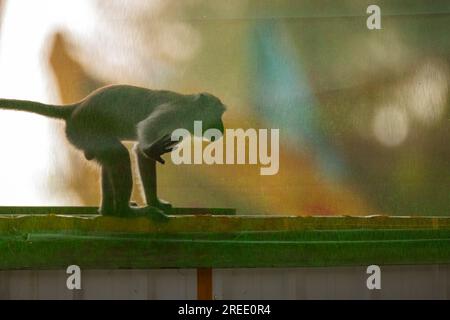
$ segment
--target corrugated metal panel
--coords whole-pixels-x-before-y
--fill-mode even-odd
[[[418,266],[387,266],[381,267],[382,290],[368,290],[366,286],[366,267],[300,268],[255,269],[217,269],[213,271],[213,290],[215,299],[446,299],[450,298],[450,265],[422,265]],[[177,269],[163,270],[82,270],[82,291],[71,291],[66,288],[67,275],[64,270],[41,271],[0,271],[0,299],[196,299],[196,272],[192,269]]]

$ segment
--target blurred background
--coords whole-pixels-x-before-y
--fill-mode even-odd
[[[239,214],[348,215],[388,214],[393,215],[450,215],[450,112],[449,108],[450,58],[450,2],[446,0],[424,1],[302,0],[183,0],[39,0],[0,0],[0,97],[71,104],[97,88],[110,83],[125,83],[156,89],[166,89],[187,93],[207,91],[219,97],[229,107],[223,118],[227,128],[280,128],[280,170],[276,176],[259,176],[259,165],[170,165],[159,166],[159,194],[179,207],[236,207]],[[65,141],[62,124],[39,116],[1,110],[0,115],[0,205],[99,205],[99,170]],[[372,3],[381,7],[381,30],[368,30],[366,9]],[[139,185],[135,185],[134,198],[141,203]]]

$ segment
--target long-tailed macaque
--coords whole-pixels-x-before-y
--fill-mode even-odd
[[[193,133],[194,120],[201,120],[204,130],[215,128],[223,132],[222,114],[226,110],[219,98],[207,93],[185,95],[169,91],[152,90],[128,85],[113,85],[98,89],[77,103],[61,106],[22,100],[0,99],[0,108],[5,109],[31,112],[52,118],[65,120],[67,138],[74,146],[84,152],[86,159],[97,161],[101,167],[101,176],[102,198],[99,212],[104,215],[133,216],[147,215],[159,217],[170,208],[170,204],[157,198],[156,161],[163,163],[162,154],[172,151],[179,141],[171,141],[170,133],[177,128],[184,128]],[[129,205],[132,189],[132,177],[130,156],[122,141],[138,141],[135,149],[141,179],[148,207],[140,208]]]

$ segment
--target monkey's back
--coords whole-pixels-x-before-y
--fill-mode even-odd
[[[154,111],[155,107],[165,103],[179,99],[183,96],[175,92],[154,90],[127,85],[113,85],[98,89],[83,99],[75,109],[71,117],[67,121],[67,128],[68,138],[78,134],[87,135],[92,138],[99,137],[113,137],[122,140],[136,140],[136,127],[138,123],[146,118]]]

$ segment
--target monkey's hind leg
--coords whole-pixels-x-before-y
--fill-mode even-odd
[[[111,177],[108,170],[105,166],[101,166],[101,189],[102,193],[101,198],[101,204],[99,209],[99,213],[103,215],[107,215],[115,212],[114,193]]]
[[[129,217],[138,216],[147,216],[154,217],[164,215],[156,208],[149,207],[145,208],[137,208],[128,206],[131,197],[132,187],[132,178],[130,157],[127,148],[119,141],[102,141],[102,149],[95,151],[95,158],[102,166],[102,195],[103,193],[101,214]],[[113,204],[113,208],[111,210],[111,204]]]
[[[155,207],[160,209],[167,213],[171,210],[172,207],[170,203],[161,199],[157,198],[157,180],[156,165],[156,161],[152,159],[145,156],[136,145],[135,151],[137,158],[139,173],[143,187],[146,201],[147,205]]]
[[[114,193],[111,177],[108,170],[105,166],[101,166],[101,189],[102,193],[101,200],[101,204],[99,209],[99,213],[103,215],[107,215],[113,213],[117,211],[115,208]],[[138,207],[137,203],[131,201],[130,204],[131,207]]]

